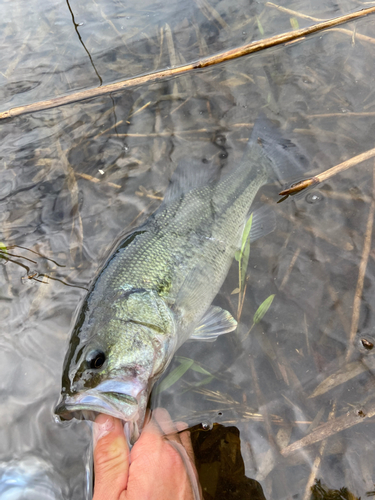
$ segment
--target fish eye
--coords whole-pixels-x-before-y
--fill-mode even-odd
[[[98,369],[102,367],[106,359],[106,357],[104,352],[99,350],[96,350],[89,353],[86,359],[87,364],[90,369]]]

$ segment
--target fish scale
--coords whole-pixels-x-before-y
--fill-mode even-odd
[[[198,321],[206,308],[212,301],[225,278],[240,240],[242,229],[254,197],[259,188],[267,178],[267,171],[261,168],[248,186],[244,182],[249,173],[244,169],[244,179],[235,173],[217,184],[192,191],[184,196],[182,200],[175,201],[171,206],[163,207],[149,219],[129,245],[119,251],[104,270],[97,283],[99,295],[103,289],[111,288],[121,290],[130,286],[158,291],[162,282],[170,283],[168,294],[162,293],[163,297],[172,304],[183,326]],[[209,269],[210,284],[197,293],[200,280],[190,283],[194,300],[190,301],[188,289],[183,295],[183,303],[176,303],[181,288],[200,262],[204,262],[205,267]],[[228,197],[234,193],[237,197],[231,201]],[[236,179],[237,189],[233,189],[234,176]]]

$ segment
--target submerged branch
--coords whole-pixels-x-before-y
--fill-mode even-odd
[[[337,433],[363,422],[369,422],[370,419],[375,416],[375,406],[371,406],[367,409],[349,412],[337,418],[329,420],[315,429],[309,434],[303,438],[280,450],[281,455],[288,456],[297,451],[310,445],[321,441]]]
[[[79,25],[80,26],[75,20],[74,14],[72,10],[70,5],[69,0],[66,0],[67,5],[72,18],[73,25],[78,37],[80,42],[87,54],[89,58],[91,64],[99,80],[100,87],[103,83],[102,79],[98,72],[94,63],[91,55],[89,51],[84,43],[78,29]]]
[[[297,40],[309,35],[365,16],[375,12],[375,7],[370,7],[359,11],[325,21],[313,25],[309,27],[296,30],[278,35],[262,40],[254,42],[211,56],[209,56],[193,63],[183,65],[170,69],[155,72],[88,90],[77,92],[67,96],[47,100],[27,105],[14,108],[0,113],[0,120],[17,116],[32,112],[54,108],[60,106],[77,102],[87,99],[109,94],[123,89],[179,75],[189,71],[214,65],[231,60],[272,47]]]
[[[362,254],[358,275],[357,283],[353,303],[353,310],[348,349],[346,357],[347,361],[349,359],[353,351],[354,341],[358,328],[364,283],[369,255],[370,255],[373,230],[374,217],[375,213],[375,198],[373,198],[370,205]],[[374,165],[373,176],[373,192],[375,195],[375,167]]]
[[[277,5],[271,2],[267,2],[265,5],[268,7],[277,9],[281,12],[294,16],[298,18],[310,20],[316,22],[321,22],[325,20],[311,16],[310,16],[294,10],[284,7],[280,5]],[[375,39],[371,37],[357,33],[355,31],[340,28],[338,29],[334,30],[347,35],[354,38],[370,43],[375,44]]]
[[[279,193],[279,195],[287,197],[296,194],[305,189],[322,182],[333,176],[354,166],[362,162],[375,156],[375,148],[374,148],[363,153],[341,163],[321,173],[307,179],[302,180],[294,184],[289,188],[284,190]]]

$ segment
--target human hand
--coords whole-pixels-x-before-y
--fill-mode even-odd
[[[181,423],[173,424],[167,411],[159,408],[153,411],[152,418],[142,431],[141,435],[130,452],[124,433],[121,421],[113,417],[102,414],[97,417],[94,426],[94,462],[95,480],[93,500],[193,500],[201,498],[199,485],[196,470],[194,466],[194,457],[189,432],[176,433],[186,428],[185,424]]]

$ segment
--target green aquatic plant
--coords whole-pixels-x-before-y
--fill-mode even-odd
[[[296,17],[291,17],[290,19],[290,23],[293,29],[295,30],[299,29],[299,25],[298,21]]]
[[[257,309],[253,317],[253,322],[250,328],[242,340],[244,341],[248,336],[251,332],[255,325],[261,321],[269,309],[274,299],[275,295],[276,294],[272,294],[264,300]]]
[[[194,389],[195,388],[209,383],[216,377],[192,359],[180,356],[176,356],[176,360],[181,364],[170,372],[159,385],[155,392],[158,394],[164,391],[173,385],[182,378],[185,373],[190,369],[205,376],[203,379],[193,384]]]
[[[239,287],[241,293],[244,290],[246,274],[249,259],[250,251],[250,234],[252,223],[253,217],[252,213],[246,224],[243,232],[241,245],[241,249],[235,253],[235,257],[239,264]]]
[[[0,242],[0,258],[4,258],[4,259],[8,260],[7,257],[8,253],[6,245],[2,242]]]
[[[311,488],[311,500],[361,500],[352,493],[345,487],[338,489],[340,490],[329,489],[326,485],[322,484],[320,480],[316,480],[315,484]]]
[[[242,237],[241,248],[236,252],[235,257],[239,264],[239,287],[232,292],[232,294],[239,293],[237,320],[239,322],[242,310],[247,286],[246,275],[250,253],[250,244],[251,240],[250,236],[253,218],[253,214],[252,213],[245,226]],[[254,315],[253,319],[253,323],[247,335],[248,335],[255,324],[259,323],[267,312],[271,305],[275,296],[273,293],[261,303]]]
[[[256,20],[257,20],[257,24],[259,31],[262,36],[264,36],[264,29],[260,21],[259,17],[257,17]]]
[[[271,305],[276,294],[272,294],[264,300],[258,308],[254,315],[253,320],[253,324],[255,324],[259,323],[267,312]]]
[[[239,287],[232,292],[232,294],[239,293],[238,307],[237,314],[237,320],[239,321],[241,314],[245,295],[246,291],[246,272],[247,270],[250,252],[250,234],[252,225],[253,217],[252,213],[245,226],[242,236],[241,244],[241,248],[235,252],[235,258],[239,264]]]
[[[194,360],[187,358],[181,361],[180,360],[180,365],[170,372],[158,386],[155,392],[158,394],[164,391],[176,383],[189,369],[194,364]]]

